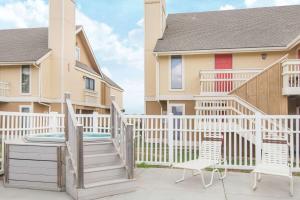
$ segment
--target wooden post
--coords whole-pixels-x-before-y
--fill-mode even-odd
[[[134,177],[134,149],[133,132],[133,125],[127,125],[126,130],[126,161],[128,169],[128,177],[129,179],[133,179]]]
[[[65,94],[64,110],[64,120],[65,136],[65,141],[68,141],[69,140],[68,129],[68,123],[69,119],[67,118],[69,118],[68,113],[68,109],[66,101],[68,99],[70,99],[70,94],[68,93]]]
[[[260,113],[256,113],[255,118],[255,131],[256,141],[255,146],[256,148],[255,147],[256,165],[257,165],[261,163],[262,144],[262,115]]]
[[[169,164],[172,164],[173,162],[173,145],[174,147],[173,140],[174,135],[173,130],[174,126],[173,125],[173,113],[169,113],[168,118],[168,139],[169,155]]]
[[[93,133],[97,133],[98,131],[98,126],[99,128],[98,123],[98,113],[97,112],[93,112],[93,118],[92,116],[93,122]]]
[[[51,112],[50,115],[49,123],[50,131],[56,133],[58,130],[58,113],[56,112]]]
[[[115,119],[116,109],[115,111],[114,103],[113,103],[115,100],[115,96],[111,96],[111,107],[110,112],[111,118],[110,122],[111,120],[110,126],[111,124],[111,136],[113,140],[115,137],[115,132],[116,128],[115,125],[116,127]]]
[[[84,188],[84,166],[83,149],[83,126],[81,125],[79,126],[77,126],[77,132],[76,134],[78,138],[77,137],[78,146],[78,150],[77,157],[78,155],[77,162],[77,166],[78,178],[77,187],[80,188]]]

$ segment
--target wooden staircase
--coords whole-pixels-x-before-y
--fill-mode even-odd
[[[70,159],[66,166],[67,180],[67,185],[73,185],[73,188],[66,188],[68,193],[75,199],[82,200],[88,200],[102,198],[107,196],[116,195],[133,191],[136,189],[135,180],[133,179],[129,179],[126,167],[119,155],[111,139],[104,139],[106,140],[95,142],[85,142],[83,147],[84,167],[84,184],[83,182],[84,187],[79,189],[76,188],[76,180],[71,166],[70,165]]]

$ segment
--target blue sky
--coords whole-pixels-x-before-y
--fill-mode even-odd
[[[143,113],[144,106],[143,95],[143,75],[143,0],[77,0],[77,14],[76,19],[78,24],[84,25],[86,31],[97,58],[102,70],[125,89],[124,99],[125,107],[127,113]],[[38,27],[47,26],[48,16],[48,11],[47,0],[0,0],[0,29],[5,28]],[[232,9],[267,6],[275,6],[293,4],[300,4],[300,0],[213,0],[209,1],[205,0],[167,0],[167,13],[190,12],[195,12],[226,9]]]

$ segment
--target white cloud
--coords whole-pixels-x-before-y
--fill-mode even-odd
[[[220,10],[232,10],[236,8],[232,5],[228,4],[225,5],[220,7]]]
[[[125,80],[120,83],[122,84],[120,84],[125,91],[124,99],[124,103],[125,105],[129,105],[129,110],[126,110],[126,113],[133,114],[143,114],[144,100],[143,102],[144,96],[144,83],[143,79],[138,79],[134,80],[130,79],[125,79]]]
[[[247,7],[251,7],[258,1],[256,0],[245,0],[245,3]]]
[[[300,0],[245,0],[244,2],[247,7],[252,7],[269,6],[278,6],[289,5],[300,4]]]

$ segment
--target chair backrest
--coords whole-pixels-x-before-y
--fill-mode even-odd
[[[206,159],[211,160],[215,162],[219,162],[221,159],[222,140],[222,134],[219,132],[214,133],[206,134],[203,139],[200,150],[199,159]]]
[[[263,133],[262,152],[262,163],[264,164],[273,165],[288,166],[289,158],[289,151],[288,134],[284,133],[273,132]]]

